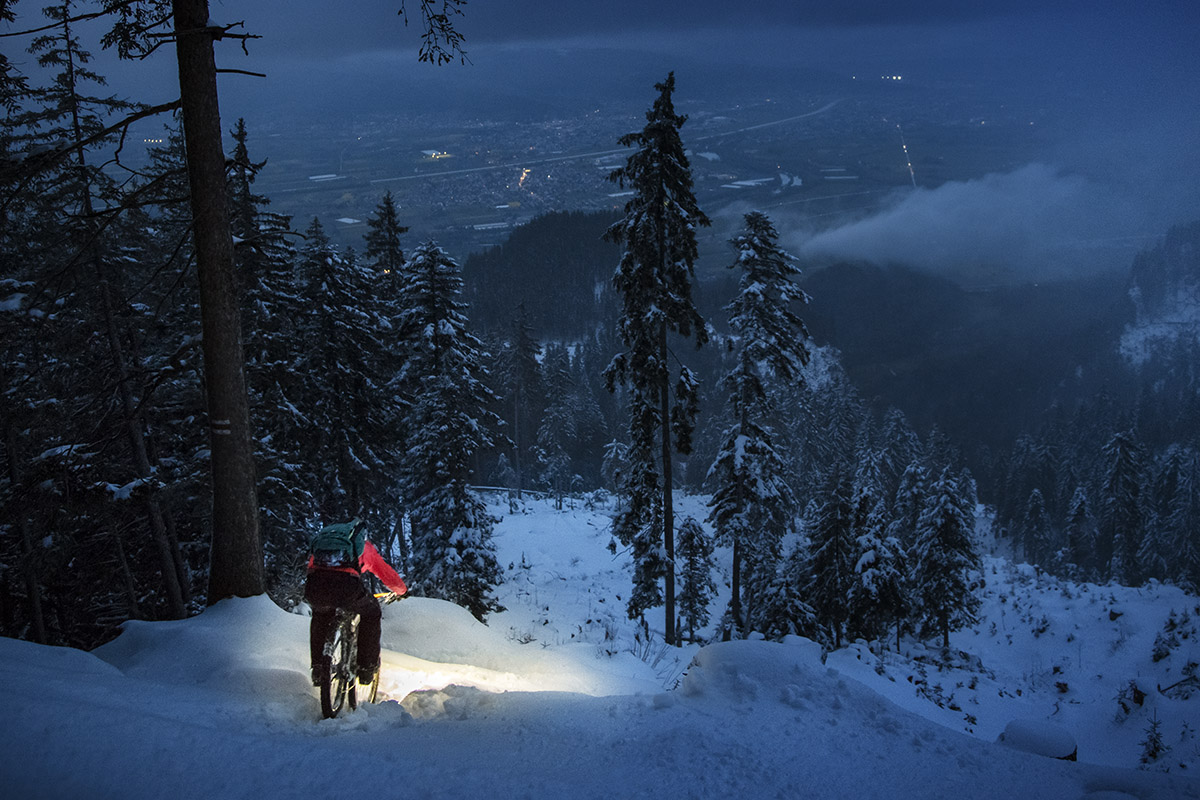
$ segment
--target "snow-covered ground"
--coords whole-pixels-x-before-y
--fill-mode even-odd
[[[0,785],[10,798],[106,798],[487,797],[1067,798],[1200,798],[1200,782],[1189,776],[1200,767],[1200,694],[1168,690],[1200,656],[1200,600],[1167,586],[1138,589],[1063,583],[989,557],[981,623],[951,638],[960,663],[943,671],[917,642],[876,655],[862,642],[826,657],[808,640],[734,642],[677,650],[642,641],[623,611],[629,585],[627,558],[608,553],[607,513],[580,506],[557,513],[543,500],[528,500],[517,514],[498,504],[497,547],[507,575],[498,595],[507,609],[482,626],[453,604],[412,597],[384,610],[382,703],[324,721],[307,675],[307,618],[281,610],[264,597],[222,602],[189,621],[129,624],[117,640],[91,653],[0,638],[0,675],[5,711],[0,733]],[[1020,737],[1027,743],[1077,742],[1078,764],[1034,755],[994,742],[1012,721],[1029,721]],[[1170,749],[1151,770],[1136,770],[1152,717]],[[703,518],[702,500],[682,497],[682,513]],[[1174,611],[1174,628],[1154,660],[1155,641]]]

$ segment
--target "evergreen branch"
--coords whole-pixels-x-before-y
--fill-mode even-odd
[[[16,170],[17,174],[25,173],[19,184],[0,207],[0,215],[5,214],[21,192],[25,190],[36,176],[56,166],[70,155],[119,131],[127,131],[128,127],[142,119],[162,113],[180,108],[180,100],[175,100],[170,102],[157,105],[144,107],[115,124],[94,133],[78,141],[61,144],[47,153],[28,157],[22,163],[29,164],[29,168]]]
[[[451,17],[463,15],[461,7],[467,0],[440,0],[441,6],[440,12],[435,7],[439,0],[418,0],[424,31],[422,35],[422,44],[418,55],[419,61],[441,66],[458,58],[462,64],[470,63],[463,46],[464,38],[454,27]],[[402,17],[407,28],[409,19],[405,2],[402,0],[398,15]]]
[[[266,73],[261,73],[250,71],[231,68],[219,68],[215,70],[219,74],[239,74],[263,78],[267,77]]]
[[[0,38],[23,37],[62,27],[64,23],[70,24],[87,21],[103,17],[107,15],[108,11],[99,11],[80,14],[70,17],[57,19],[53,22],[42,26],[23,30],[0,33]]]

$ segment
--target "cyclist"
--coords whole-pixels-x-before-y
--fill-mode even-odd
[[[310,626],[310,645],[313,685],[320,685],[327,675],[330,663],[323,653],[324,643],[336,625],[337,609],[344,609],[359,614],[357,676],[360,683],[371,684],[379,667],[380,651],[381,606],[361,579],[364,570],[378,577],[388,589],[398,595],[404,595],[408,591],[405,582],[385,560],[366,537],[365,525],[357,518],[351,522],[328,525],[313,539],[308,564],[305,598],[312,608],[312,618]]]

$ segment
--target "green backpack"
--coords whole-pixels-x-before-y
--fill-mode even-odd
[[[359,561],[365,544],[365,529],[360,520],[356,520],[350,522],[333,524],[324,527],[312,540],[310,548],[314,566],[328,568],[347,568],[360,569]]]

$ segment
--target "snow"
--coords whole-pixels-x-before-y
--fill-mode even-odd
[[[997,740],[1008,746],[1021,751],[1057,758],[1073,757],[1077,751],[1076,741],[1070,733],[1061,728],[1039,720],[1014,720],[1007,725]]]
[[[623,612],[630,585],[628,555],[608,552],[610,509],[580,504],[556,512],[549,500],[528,498],[511,514],[506,499],[488,505],[497,517],[496,546],[505,577],[496,594],[506,609],[481,625],[462,609],[439,600],[410,598],[384,608],[380,703],[324,721],[307,672],[307,617],[280,609],[265,597],[227,600],[186,621],[127,623],[119,638],[91,653],[0,638],[0,685],[4,686],[6,719],[0,731],[0,783],[7,798],[273,798],[363,796],[631,797],[982,798],[1200,798],[1200,782],[1188,776],[1200,763],[1189,727],[1200,720],[1200,691],[1185,699],[1155,691],[1178,681],[1188,661],[1199,661],[1197,599],[1168,586],[1126,587],[1065,584],[996,557],[987,558],[980,624],[952,636],[955,664],[940,670],[933,650],[906,639],[901,653],[856,643],[823,658],[819,645],[794,636],[779,644],[760,639],[672,648],[644,639]],[[1135,769],[1151,713],[1160,721],[1172,774]],[[1024,752],[1059,734],[1079,743],[1079,763]],[[1165,659],[1151,660],[1152,643],[1173,609],[1180,643]],[[1141,705],[1122,712],[1116,698],[1131,679],[1147,690]],[[704,518],[704,498],[679,496],[679,515]]]
[[[24,293],[14,293],[0,299],[0,312],[13,312],[21,310],[28,295]]]

